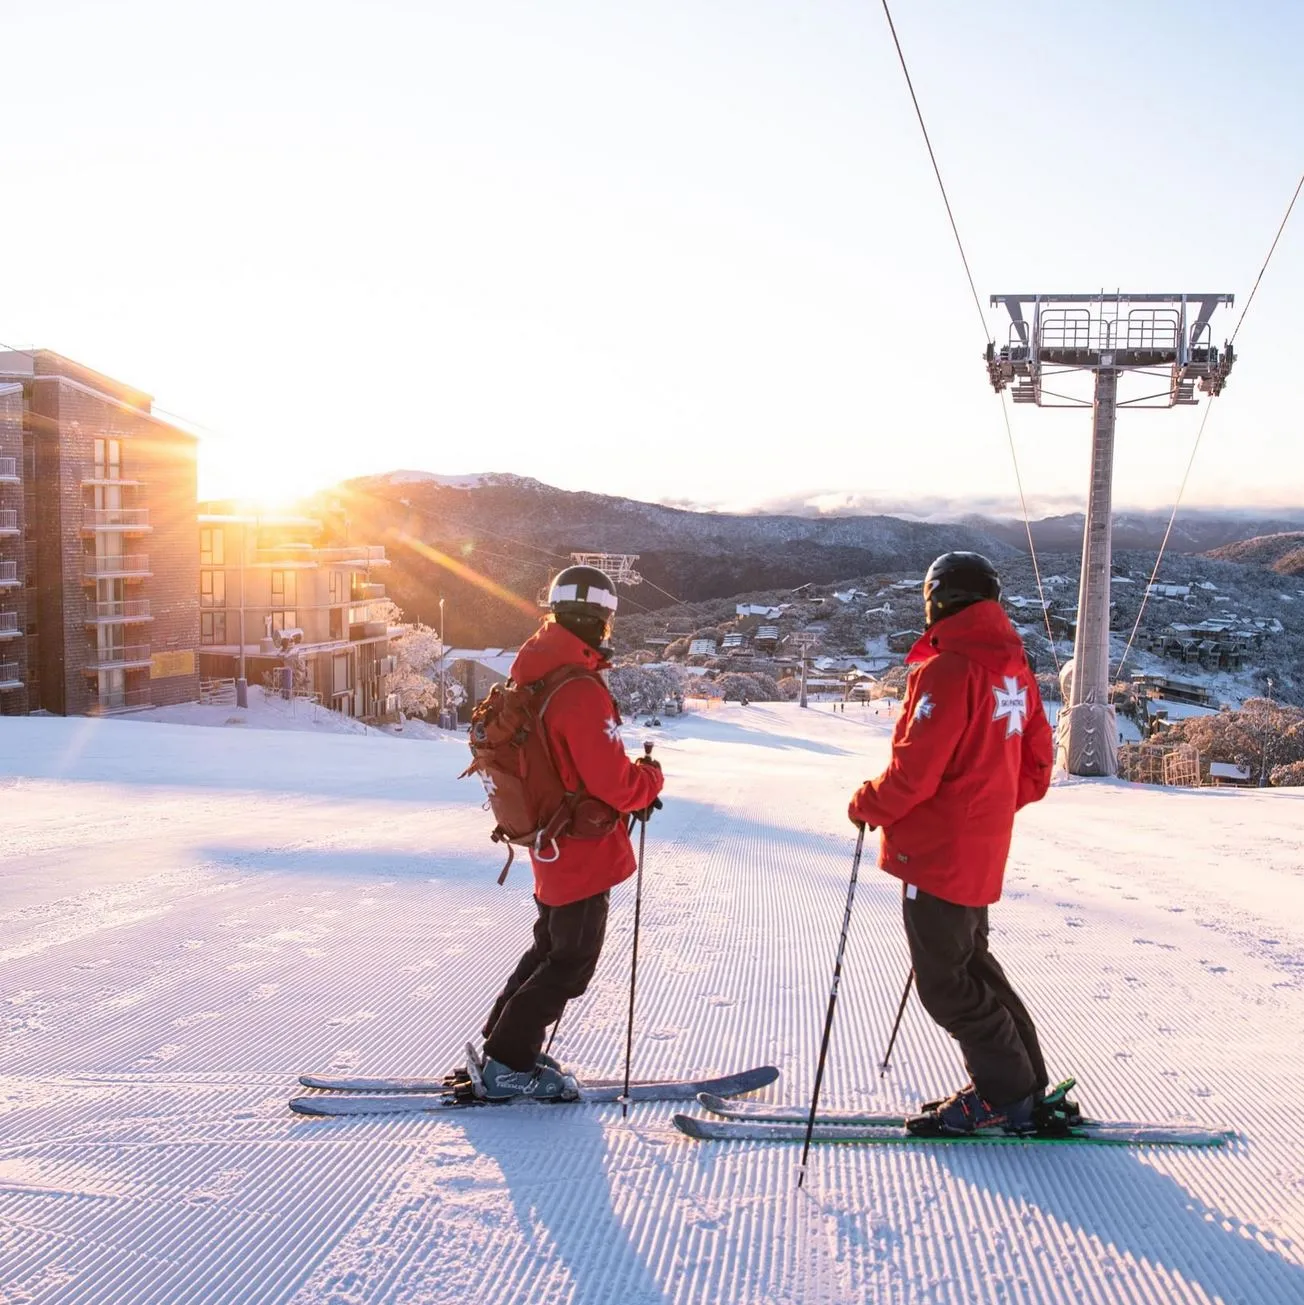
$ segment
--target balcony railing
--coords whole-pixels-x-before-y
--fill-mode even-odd
[[[82,486],[119,486],[138,487],[145,483],[135,478],[122,476],[118,468],[95,465],[89,471],[81,480]]]
[[[88,507],[83,509],[83,528],[89,530],[149,531],[149,509],[142,507],[117,507],[95,508]]]
[[[18,514],[16,509],[0,509],[0,533],[17,533],[19,528],[18,521]]]
[[[87,713],[94,716],[102,716],[152,706],[150,687],[139,688],[107,693],[93,698]]]
[[[21,633],[18,622],[18,614],[14,612],[0,612],[0,638],[16,636]]]
[[[86,672],[93,672],[138,666],[149,666],[151,658],[151,649],[149,644],[137,644],[102,650],[97,649],[92,652],[85,666]]]
[[[386,593],[384,583],[356,583],[352,586],[350,594],[350,601],[354,603],[382,600],[386,597]]]
[[[16,662],[0,662],[0,689],[4,689],[21,686],[22,682],[20,664]]]
[[[17,458],[13,456],[0,456],[0,481],[18,481]]]
[[[105,578],[143,578],[151,575],[149,556],[141,554],[123,554],[86,557],[84,575],[87,581]]]
[[[11,586],[19,583],[16,561],[0,561],[0,586]]]
[[[88,600],[86,618],[87,624],[103,624],[146,621],[152,620],[149,599],[128,599],[113,601],[102,601]]]

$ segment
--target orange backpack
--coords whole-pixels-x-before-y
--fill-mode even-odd
[[[584,789],[566,789],[543,726],[543,717],[555,693],[570,680],[588,678],[607,688],[598,675],[577,666],[564,666],[527,685],[510,680],[494,685],[472,712],[468,742],[474,759],[459,778],[478,773],[485,787],[487,802],[497,822],[490,839],[507,845],[507,860],[497,881],[504,884],[518,846],[530,848],[541,862],[555,861],[559,855],[558,838],[594,839],[604,836],[620,821],[619,812]]]

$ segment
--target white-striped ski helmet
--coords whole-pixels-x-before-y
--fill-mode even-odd
[[[571,616],[609,622],[617,610],[618,600],[614,582],[600,569],[583,564],[564,568],[551,582],[548,597],[548,605],[554,614]]]

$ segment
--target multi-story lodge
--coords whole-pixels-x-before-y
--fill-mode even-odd
[[[382,545],[322,545],[324,526],[312,517],[215,511],[202,512],[198,517],[200,671],[204,681],[244,678],[250,684],[307,695],[344,714],[374,721],[394,711],[384,692],[384,676],[393,670],[385,587],[372,578],[374,571],[389,566]]]
[[[195,699],[198,686],[195,652],[198,636],[195,437],[153,414],[151,396],[46,350],[0,352],[0,713],[104,714]]]

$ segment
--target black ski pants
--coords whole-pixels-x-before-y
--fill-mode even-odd
[[[927,1013],[959,1043],[967,1069],[979,1094],[993,1106],[1005,1106],[1047,1086],[1048,1079],[1033,1020],[988,947],[988,909],[957,905],[907,886],[903,898],[903,917],[919,995]]]
[[[483,1028],[485,1054],[517,1071],[531,1071],[543,1046],[547,1027],[558,1019],[568,1001],[584,993],[596,968],[604,941],[610,893],[606,891],[564,906],[550,907],[535,899],[538,912],[530,948],[524,953],[496,1000]]]

